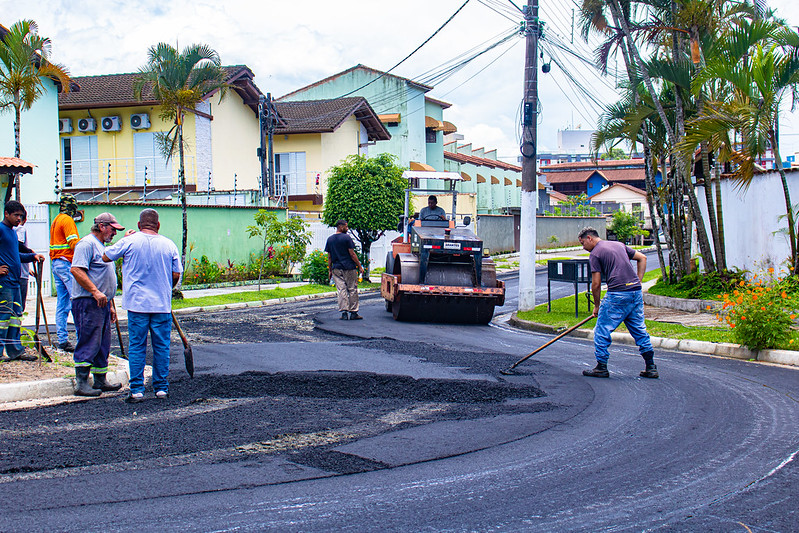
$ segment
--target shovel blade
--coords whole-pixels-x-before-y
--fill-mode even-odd
[[[193,378],[194,372],[194,362],[192,349],[190,345],[186,345],[184,349],[184,357],[185,367],[187,372],[191,378]]]

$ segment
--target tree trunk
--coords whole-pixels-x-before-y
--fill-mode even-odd
[[[700,155],[704,178],[704,193],[710,227],[711,236],[712,236],[717,269],[722,272],[725,268],[723,264],[721,245],[719,234],[719,229],[716,216],[715,205],[713,197],[711,168],[709,162],[709,152],[707,142],[700,143]]]
[[[14,94],[14,102],[15,120],[14,124],[15,146],[15,157],[20,159],[21,155],[20,130],[21,114],[21,103],[19,94],[18,92]],[[15,192],[16,201],[20,201],[19,175],[15,173],[16,174],[9,174],[8,179],[9,179],[5,196],[5,202],[10,201],[12,188]]]
[[[714,169],[715,177],[715,196],[717,219],[719,236],[720,250],[721,256],[717,258],[721,269],[725,270],[727,269],[726,258],[726,250],[724,226],[722,193],[720,180],[721,176],[719,165],[717,164]]]
[[[184,159],[183,134],[183,120],[179,109],[178,120],[179,164],[179,176],[180,198],[182,210],[182,237],[181,258],[185,269],[185,264],[187,244],[188,225],[187,220],[187,208],[186,185]]]
[[[696,195],[692,179],[692,160],[686,160],[682,152],[675,150],[684,135],[685,129],[685,111],[682,88],[676,84],[674,88],[675,104],[675,132],[671,144],[672,149],[676,151],[677,167],[677,175],[683,182],[687,191],[690,213],[697,227],[697,239],[704,268],[706,272],[716,271],[713,253],[707,234],[703,218]],[[672,31],[672,52],[674,59],[682,56],[681,44],[677,33]],[[671,1],[672,14],[676,17],[677,9],[676,2]],[[692,236],[690,231],[687,235],[689,242]]]
[[[775,159],[775,164],[780,175],[786,207],[789,236],[791,251],[791,264],[794,268],[794,273],[799,266],[799,257],[797,257],[797,251],[796,232],[793,209],[785,171],[783,167],[775,132],[772,128],[768,134],[769,140],[772,146]]]
[[[661,245],[659,235],[659,228],[656,217],[655,203],[658,203],[658,194],[656,185],[652,170],[651,157],[651,151],[649,145],[648,135],[645,126],[642,129],[645,169],[645,175],[647,191],[647,198],[654,241],[661,271],[661,277],[665,282],[667,279],[667,274]]]

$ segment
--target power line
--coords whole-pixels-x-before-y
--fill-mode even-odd
[[[393,70],[412,56],[436,35],[467,5],[470,0],[465,0],[463,4],[431,35],[415,49],[396,64],[379,76],[360,87],[340,96],[344,97],[348,96],[358,91],[375,82]]]

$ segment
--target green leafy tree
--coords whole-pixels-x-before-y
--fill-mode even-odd
[[[600,157],[601,160],[620,160],[629,159],[629,157],[623,149],[616,147],[614,147],[609,149],[603,154]]]
[[[66,67],[50,62],[51,42],[49,38],[38,35],[38,28],[34,20],[22,20],[13,24],[6,35],[0,41],[0,110],[14,109],[14,121],[15,157],[20,158],[20,133],[21,111],[30,109],[35,101],[45,93],[44,78],[56,79],[66,93],[70,88],[70,78]],[[18,178],[14,175],[6,191],[5,201],[10,200],[12,187],[16,190],[16,199],[20,201],[20,190]]]
[[[304,259],[306,247],[311,241],[308,225],[303,219],[294,217],[284,221],[280,221],[274,212],[263,209],[259,209],[254,216],[255,224],[247,227],[247,232],[250,238],[258,236],[263,237],[263,250],[259,263],[258,290],[260,290],[264,261],[266,257],[267,247],[282,243],[286,249],[278,255],[284,263],[280,266],[285,272],[291,263],[298,262]]]
[[[629,213],[621,210],[614,213],[609,229],[613,231],[621,242],[626,242],[633,237],[642,235],[646,236],[650,233],[642,228],[643,222],[639,215],[640,212]]]
[[[396,228],[399,216],[404,212],[404,190],[408,185],[402,177],[403,169],[396,164],[396,158],[389,154],[381,154],[371,158],[360,155],[350,156],[339,165],[331,167],[328,182],[328,191],[322,220],[331,227],[340,219],[347,220],[349,227],[355,234],[367,259],[363,264],[365,269],[364,280],[369,281],[369,257],[371,244],[377,240],[388,230]]]
[[[181,202],[183,219],[181,257],[185,264],[188,231],[183,126],[186,112],[193,113],[197,105],[215,90],[219,92],[221,101],[227,87],[225,82],[226,76],[217,52],[205,45],[197,44],[190,45],[180,52],[169,44],[160,43],[148,49],[148,60],[146,65],[140,68],[139,75],[133,86],[135,97],[140,101],[146,88],[151,90],[153,98],[161,104],[160,117],[166,121],[174,121],[174,125],[169,132],[157,135],[156,139],[164,156],[169,160],[177,153],[179,164],[179,194]]]

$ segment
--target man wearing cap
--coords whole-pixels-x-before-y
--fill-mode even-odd
[[[57,293],[56,318],[57,342],[56,347],[70,352],[75,350],[73,345],[69,342],[67,328],[67,320],[71,307],[71,291],[73,284],[73,277],[70,270],[75,248],[79,241],[78,231],[73,217],[77,212],[77,203],[73,195],[64,193],[59,200],[60,212],[55,218],[50,229],[50,251],[51,265]]]
[[[77,344],[74,351],[74,358],[76,377],[76,386],[75,394],[79,396],[98,396],[104,391],[115,391],[121,389],[121,384],[108,382],[106,378],[110,350],[111,324],[116,321],[116,312],[113,300],[117,287],[117,278],[114,264],[102,261],[106,243],[110,243],[118,230],[124,230],[112,214],[105,212],[95,218],[90,234],[79,241],[74,250],[71,271],[74,281],[71,292],[72,296],[72,312],[78,332]],[[89,373],[93,374],[93,385],[89,385]]]

